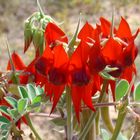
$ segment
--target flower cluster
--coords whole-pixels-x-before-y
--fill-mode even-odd
[[[81,106],[82,102],[88,107],[95,112],[94,106],[92,102],[92,98],[101,87],[104,79],[102,72],[104,72],[107,67],[116,69],[112,71],[111,70],[107,73],[112,77],[120,79],[125,79],[131,82],[133,74],[136,74],[136,70],[135,66],[134,61],[137,55],[138,51],[134,42],[134,41],[140,31],[138,29],[134,35],[131,32],[129,25],[123,17],[122,17],[119,25],[117,29],[107,20],[101,16],[100,20],[100,24],[96,24],[96,27],[93,27],[90,23],[86,22],[79,32],[77,36],[77,41],[73,46],[73,48],[69,48],[69,44],[68,38],[64,32],[54,23],[50,22],[46,26],[44,35],[45,41],[45,49],[41,55],[37,57],[27,66],[25,66],[20,57],[14,52],[12,58],[16,70],[23,70],[24,72],[20,77],[20,84],[27,84],[31,76],[33,77],[33,81],[38,84],[45,87],[45,91],[47,96],[49,96],[53,104],[52,111],[54,110],[65,88],[69,88],[71,95],[74,107],[78,121],[79,121],[79,114],[82,109]],[[115,100],[115,81],[111,79],[108,79],[108,88],[110,84],[113,99]],[[7,67],[9,71],[11,68],[9,63]],[[69,53],[69,49],[72,49],[72,54]]]

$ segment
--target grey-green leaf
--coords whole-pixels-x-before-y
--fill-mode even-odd
[[[0,106],[0,112],[5,113],[3,114],[9,115],[8,110],[7,112],[8,107],[6,106]]]
[[[19,86],[18,88],[21,98],[28,98],[28,94],[26,88],[22,86]]]
[[[10,126],[9,124],[2,124],[1,127],[2,130],[8,130]]]
[[[115,95],[116,97],[116,101],[119,101],[124,95],[125,97],[125,95],[127,92],[129,88],[129,84],[127,80],[121,79],[123,80],[120,80],[116,87]]]
[[[5,98],[5,99],[13,108],[17,108],[17,100],[15,98],[8,96],[6,97]]]
[[[18,111],[22,116],[23,114],[26,110],[28,103],[28,99],[22,98],[24,99],[20,99],[18,102]]]
[[[140,101],[140,81],[136,86],[134,92],[134,100],[136,101]]]
[[[0,123],[6,123],[6,124],[11,122],[5,117],[4,116],[0,116]]]
[[[8,109],[8,111],[10,115],[13,119],[17,118],[17,117],[19,114],[17,109]]]
[[[32,84],[28,84],[27,87],[28,91],[28,95],[31,101],[36,97],[36,92],[35,88]]]

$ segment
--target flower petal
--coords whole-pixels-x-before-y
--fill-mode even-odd
[[[22,70],[26,68],[26,67],[21,58],[16,52],[13,52],[11,57],[13,62],[13,64],[16,70]],[[10,60],[8,61],[7,70],[11,70],[12,68],[10,62]]]
[[[55,42],[57,39],[58,41],[68,43],[68,39],[65,34],[56,24],[49,22],[46,28],[45,32],[45,36],[46,40],[49,45],[52,43],[56,43]]]
[[[132,35],[129,25],[126,20],[122,17],[121,20],[119,27],[117,31],[116,36],[120,38],[131,38],[132,36]]]

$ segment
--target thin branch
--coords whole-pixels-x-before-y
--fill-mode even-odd
[[[46,113],[31,113],[28,115],[33,116],[45,117],[54,118],[61,117],[59,115]]]

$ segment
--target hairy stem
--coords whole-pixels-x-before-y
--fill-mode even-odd
[[[30,118],[29,117],[27,113],[25,116],[25,117],[30,128],[36,137],[37,140],[43,140],[41,138],[34,127],[32,123]]]

